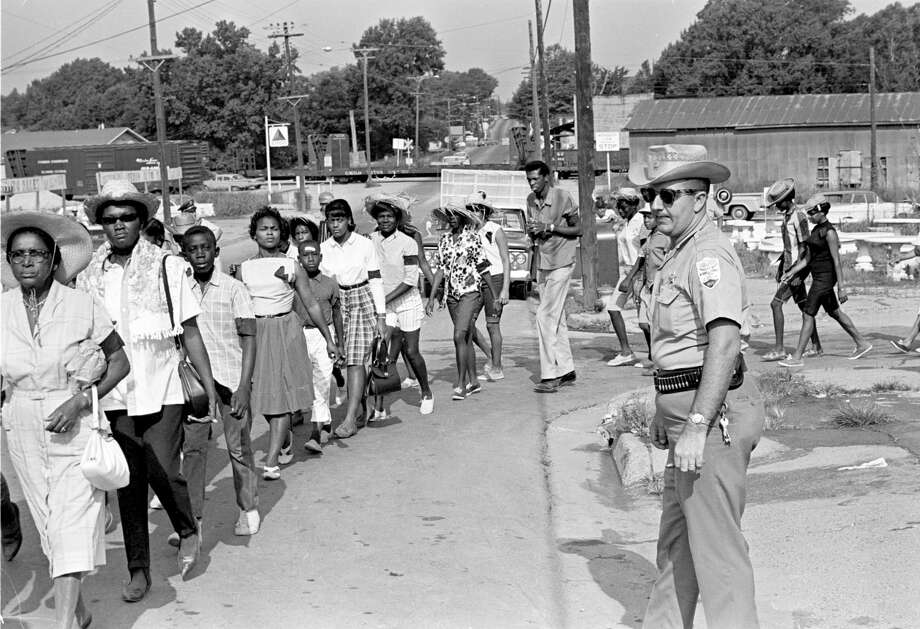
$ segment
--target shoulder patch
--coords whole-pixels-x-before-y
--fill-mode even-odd
[[[700,281],[706,288],[713,288],[717,285],[721,278],[721,272],[720,263],[718,259],[714,257],[704,257],[697,260],[696,265],[697,273]]]

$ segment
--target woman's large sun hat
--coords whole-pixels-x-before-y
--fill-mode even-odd
[[[3,247],[5,248],[10,235],[20,228],[33,227],[44,231],[52,237],[61,253],[61,262],[55,274],[55,279],[62,283],[66,284],[88,265],[93,253],[92,239],[87,228],[72,217],[44,211],[18,211],[3,214],[0,226]]]

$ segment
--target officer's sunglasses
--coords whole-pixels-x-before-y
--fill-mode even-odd
[[[646,203],[650,204],[654,201],[656,197],[660,198],[663,204],[670,205],[681,195],[693,195],[701,192],[700,190],[686,189],[673,190],[671,189],[662,189],[657,191],[651,187],[640,188],[640,193],[643,199]]]

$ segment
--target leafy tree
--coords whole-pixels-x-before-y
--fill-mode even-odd
[[[570,117],[573,111],[573,100],[575,93],[575,53],[557,44],[547,48],[544,55],[550,117],[563,116]],[[595,95],[612,95],[621,93],[625,88],[628,73],[626,69],[619,66],[609,69],[594,63],[592,74]],[[523,119],[529,119],[532,114],[532,90],[530,77],[523,80],[514,94],[508,106],[509,115]]]

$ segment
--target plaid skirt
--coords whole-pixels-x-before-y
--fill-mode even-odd
[[[345,355],[347,365],[363,365],[367,363],[376,327],[376,317],[372,294],[369,286],[365,285],[356,288],[340,291],[343,316],[343,324],[345,335]]]

